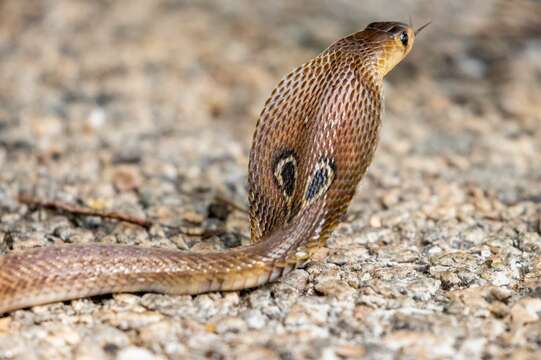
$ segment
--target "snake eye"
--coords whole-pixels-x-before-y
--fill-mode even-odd
[[[406,46],[407,48],[409,38],[407,33],[408,32],[404,31],[400,34],[400,40],[405,48]]]

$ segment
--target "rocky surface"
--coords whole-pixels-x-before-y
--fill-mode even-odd
[[[364,27],[369,21],[387,19],[421,22],[431,19],[434,23],[419,37],[412,54],[386,81],[386,115],[377,155],[351,206],[346,220],[314,258],[279,282],[250,291],[184,296],[118,294],[41,306],[0,316],[0,359],[76,358],[81,359],[163,359],[167,358],[252,359],[440,359],[541,358],[541,41],[540,3],[535,1],[434,2],[398,1],[391,6],[375,1],[147,1],[0,1],[0,253],[56,244],[96,242],[130,244],[199,250],[222,249],[248,243],[248,219],[244,213],[225,208],[218,195],[246,207],[246,170],[251,136],[259,109],[279,78],[326,47],[333,40]],[[30,208],[17,202],[17,193],[25,191],[45,198],[78,203],[95,209],[110,208],[184,229],[183,234],[161,225],[148,230],[133,225]]]

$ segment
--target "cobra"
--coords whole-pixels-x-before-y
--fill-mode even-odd
[[[368,25],[365,29],[338,40],[316,57],[294,70],[281,80],[266,102],[258,120],[249,159],[249,189],[251,244],[221,252],[199,253],[157,248],[97,244],[44,247],[0,257],[0,313],[36,305],[108,293],[127,292],[156,292],[172,294],[197,294],[206,292],[235,290],[255,287],[275,280],[288,273],[324,243],[347,210],[357,186],[372,160],[377,143],[383,108],[382,87],[384,78],[412,49],[416,33],[411,26],[398,22],[376,22]]]

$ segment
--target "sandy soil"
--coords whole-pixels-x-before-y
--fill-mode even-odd
[[[222,249],[248,243],[248,219],[242,212],[230,211],[215,200],[218,194],[247,207],[246,184],[247,157],[257,114],[276,83],[285,73],[312,57],[336,39],[360,29],[372,20],[434,21],[418,40],[411,55],[386,81],[386,114],[377,155],[351,206],[348,217],[314,259],[279,282],[250,291],[189,296],[119,294],[36,307],[0,316],[0,359],[76,358],[81,359],[163,359],[167,358],[254,359],[442,359],[541,358],[541,17],[541,4],[536,1],[392,1],[238,1],[0,1],[0,249],[1,253],[54,244],[95,242],[131,244],[198,250]],[[114,209],[183,228],[196,236],[183,235],[158,226],[148,230],[132,225],[93,218],[74,217],[20,205],[15,198],[23,190],[41,197]],[[217,230],[227,232],[218,236],[197,236]]]

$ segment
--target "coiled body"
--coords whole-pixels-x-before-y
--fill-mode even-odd
[[[0,257],[0,312],[51,302],[114,292],[152,291],[174,294],[194,294],[211,291],[232,290],[254,287],[278,278],[292,269],[326,239],[347,209],[356,188],[371,161],[376,146],[382,111],[382,78],[411,48],[399,49],[396,37],[402,32],[409,34],[413,41],[413,31],[402,23],[373,23],[365,30],[339,40],[317,57],[295,70],[282,80],[266,102],[257,125],[250,155],[249,186],[252,245],[217,253],[195,253],[153,248],[96,244],[39,248],[27,252]],[[403,51],[399,60],[395,59],[398,50]]]

